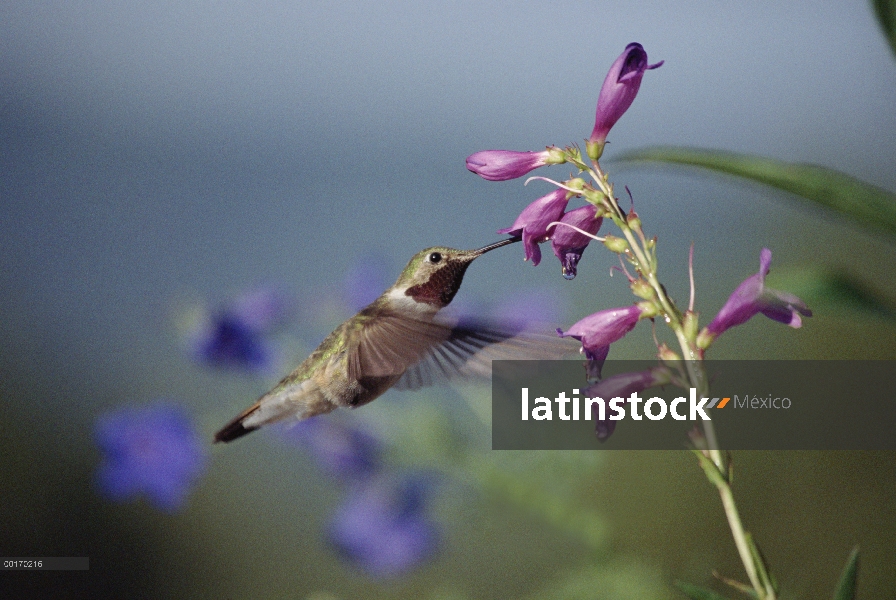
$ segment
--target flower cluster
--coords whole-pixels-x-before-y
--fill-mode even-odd
[[[683,360],[702,362],[705,351],[720,334],[760,313],[792,327],[800,327],[802,316],[812,316],[805,303],[794,295],[766,288],[765,281],[771,262],[771,250],[761,251],[759,272],[745,280],[734,292],[710,324],[700,331],[693,305],[683,312],[678,309],[657,277],[656,238],[648,238],[643,232],[640,219],[633,209],[627,212],[620,206],[608,177],[599,164],[610,130],[633,103],[646,72],[664,63],[649,64],[646,53],[640,43],[628,45],[611,67],[600,90],[592,133],[586,141],[585,157],[576,146],[560,149],[552,146],[541,152],[481,151],[467,158],[467,168],[487,180],[498,181],[520,177],[544,165],[570,163],[591,177],[591,183],[576,175],[561,183],[538,177],[556,185],[557,189],[527,206],[512,225],[499,231],[522,239],[526,258],[536,266],[542,257],[539,244],[550,239],[554,253],[561,263],[564,276],[573,279],[583,252],[592,239],[600,240],[611,252],[618,254],[632,291],[640,300],[631,306],[600,310],[580,320],[567,329],[556,329],[559,336],[577,339],[585,356],[590,395],[611,398],[670,383],[683,386],[705,385],[706,378],[695,371],[704,367],[682,368]],[[601,381],[601,371],[611,345],[629,333],[640,320],[660,317],[674,331],[681,348],[680,353],[657,341],[658,367],[635,373],[625,373]],[[607,217],[621,230],[622,237],[610,235],[598,238],[596,234]],[[616,422],[596,420],[596,437],[605,441],[613,431]],[[567,211],[568,202],[573,196],[586,199],[586,206]],[[626,262],[634,269],[634,275],[630,274]]]
[[[511,226],[497,231],[522,238],[525,252],[525,259],[537,266],[542,258],[538,244],[551,239],[553,252],[561,264],[561,273],[569,280],[576,276],[578,263],[585,249],[601,227],[602,217],[595,202],[586,196],[591,204],[566,212],[570,197],[582,195],[581,191],[562,185],[557,190],[540,198],[525,208]],[[647,55],[640,43],[629,44],[613,65],[604,82],[598,100],[593,131],[586,143],[589,155],[595,161],[600,156],[609,131],[634,101],[645,72],[660,66],[662,62],[648,66]],[[503,150],[487,150],[474,153],[465,160],[467,168],[487,181],[502,181],[518,178],[542,166],[569,162],[582,169],[581,154],[577,148],[560,149],[553,145],[540,152],[522,152]]]
[[[102,415],[97,422],[94,436],[103,456],[97,472],[97,486],[103,495],[113,501],[124,501],[143,493],[154,506],[171,513],[182,507],[190,489],[205,469],[207,457],[204,447],[188,416],[180,408],[168,403],[139,408],[126,408]]]

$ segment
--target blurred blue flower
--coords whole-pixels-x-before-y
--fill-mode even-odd
[[[439,546],[439,534],[435,524],[425,514],[427,499],[432,483],[430,479],[417,475],[401,477],[381,476],[364,481],[351,490],[346,501],[338,510],[330,526],[329,540],[344,559],[376,578],[390,578],[404,574],[433,556]]]
[[[161,404],[140,408],[125,408],[102,415],[98,418],[95,430],[95,438],[103,457],[96,476],[101,494],[113,501],[125,501],[141,493],[146,495],[151,503],[161,510],[173,512],[182,506],[190,489],[205,469],[207,460],[206,451],[191,421],[182,409],[168,404]]]
[[[333,415],[322,415],[285,426],[283,435],[287,440],[296,442],[309,451],[319,465],[331,475],[349,480],[365,478],[376,473],[382,467],[382,447],[380,441],[370,433],[357,427],[351,426],[341,421]]]
[[[222,368],[232,368],[254,372],[270,370],[276,361],[277,355],[276,347],[269,338],[285,321],[289,311],[288,303],[284,295],[270,288],[261,288],[246,293],[214,312],[204,311],[193,320],[188,332],[188,346],[190,354],[201,364]]]
[[[392,273],[392,263],[381,254],[373,253],[367,253],[361,257],[358,257],[347,270],[343,282],[343,298],[351,312],[358,312],[379,297],[391,284],[398,273]]]

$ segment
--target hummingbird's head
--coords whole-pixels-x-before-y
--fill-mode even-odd
[[[393,287],[388,294],[392,300],[407,299],[430,306],[436,310],[441,309],[452,301],[460,286],[467,268],[474,259],[493,249],[518,241],[520,238],[512,238],[475,250],[460,250],[443,247],[434,247],[423,250],[412,258]]]

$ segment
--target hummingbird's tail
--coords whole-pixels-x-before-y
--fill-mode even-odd
[[[214,438],[214,442],[229,442],[239,438],[259,428],[258,426],[244,426],[244,420],[257,411],[260,407],[260,403],[256,403],[231,421],[215,434]]]

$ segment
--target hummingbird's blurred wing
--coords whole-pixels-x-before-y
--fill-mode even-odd
[[[453,327],[443,324],[450,334],[440,343],[430,347],[422,359],[409,367],[394,387],[401,390],[412,390],[440,383],[457,380],[491,378],[492,360],[558,360],[578,351],[580,344],[574,340],[559,338],[556,334],[498,325],[494,323],[465,321]]]
[[[384,313],[361,323],[358,330],[353,336],[353,341],[347,350],[347,368],[349,378],[357,380],[373,377],[381,377],[400,376],[409,368],[424,358],[432,348],[441,344],[451,337],[451,327],[433,321],[409,318],[405,315]]]

